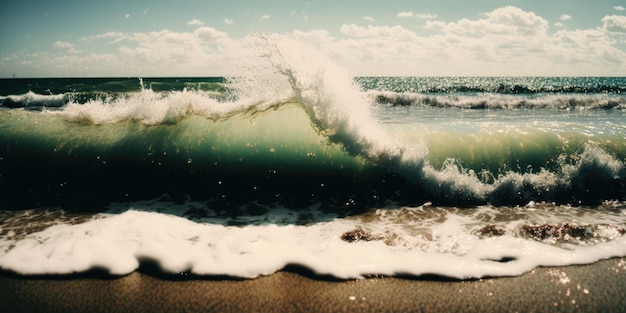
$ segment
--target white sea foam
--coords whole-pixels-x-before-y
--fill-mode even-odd
[[[405,92],[400,93],[387,91],[371,90],[366,93],[371,99],[380,103],[403,106],[415,106],[448,107],[470,109],[561,109],[595,109],[599,108],[608,109],[622,109],[626,108],[626,98],[621,96],[602,94],[587,95],[567,94],[541,94],[531,96],[507,95],[491,93],[482,93],[470,95],[456,94],[428,94]]]
[[[179,217],[161,213],[130,211],[75,225],[57,225],[17,241],[4,240],[0,254],[0,268],[23,274],[66,274],[98,268],[120,276],[132,272],[144,261],[156,262],[163,271],[171,273],[188,272],[200,275],[225,275],[250,278],[273,273],[291,264],[304,266],[321,275],[330,275],[340,278],[355,278],[371,275],[386,275],[407,274],[411,275],[434,274],[464,279],[491,276],[519,275],[538,266],[555,266],[588,263],[606,258],[626,256],[626,238],[614,223],[623,223],[626,218],[623,212],[596,212],[591,218],[596,223],[607,223],[604,232],[597,231],[595,240],[582,239],[559,245],[548,239],[524,238],[520,231],[520,223],[546,222],[577,223],[567,219],[567,214],[552,214],[552,220],[547,220],[532,210],[507,215],[506,209],[498,210],[488,207],[468,211],[444,210],[426,207],[380,210],[367,215],[310,224],[305,226],[272,224],[240,227],[198,223]],[[344,241],[342,235],[356,229],[370,233],[368,240]],[[479,229],[484,226],[501,229],[501,234],[484,237]],[[562,207],[557,210],[576,210]]]
[[[221,102],[211,97],[211,94],[201,91],[186,91],[166,93],[157,93],[147,89],[121,98],[100,100],[92,100],[84,104],[69,103],[60,111],[51,111],[47,113],[61,116],[69,121],[96,125],[117,123],[123,121],[134,121],[149,125],[173,124],[191,115],[197,115],[212,119],[226,118],[232,113],[252,108],[256,110],[264,110],[284,99],[279,99],[275,101],[268,100],[264,102],[246,99],[232,102]]]
[[[259,35],[256,39],[261,59],[247,68],[254,68],[246,82],[254,81],[255,85],[246,84],[238,90],[246,90],[244,94],[266,95],[268,89],[283,95],[287,94],[297,100],[309,116],[315,127],[336,143],[342,144],[346,150],[354,154],[362,154],[374,158],[399,154],[399,146],[381,127],[372,114],[371,101],[365,93],[361,92],[349,73],[337,65],[322,53],[309,45],[285,36],[275,35]]]

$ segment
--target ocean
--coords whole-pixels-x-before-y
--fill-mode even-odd
[[[255,57],[242,63],[242,73],[228,77],[98,78],[0,79],[0,269],[21,275],[60,275],[97,271],[122,276],[149,265],[169,274],[254,278],[294,266],[305,268],[315,274],[343,279],[376,276],[409,276],[434,275],[459,279],[520,275],[539,266],[583,264],[626,255],[626,77],[355,77],[322,53],[287,40],[265,39]]]

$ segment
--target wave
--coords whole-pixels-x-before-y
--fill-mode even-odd
[[[220,102],[212,93],[185,91],[162,93],[147,89],[140,92],[128,94],[120,97],[106,97],[95,100],[90,100],[85,103],[73,102],[68,103],[63,109],[46,112],[52,115],[62,116],[66,121],[95,125],[110,124],[125,121],[135,121],[147,125],[175,124],[176,122],[193,115],[202,116],[212,120],[225,119],[232,115],[247,110],[256,111],[262,111],[284,100],[267,101],[267,102],[242,101],[227,103]]]
[[[369,90],[368,94],[376,103],[397,106],[416,106],[446,108],[481,109],[597,109],[626,109],[626,97],[601,94],[597,95],[574,95],[570,94],[558,95],[543,95],[531,97],[524,97],[509,95],[494,94],[464,95],[455,94],[451,95],[435,95],[416,93],[399,93],[384,91],[379,91]]]
[[[588,136],[552,136],[541,131],[507,139],[500,135],[496,141],[488,135],[473,135],[473,140],[443,138],[457,135],[436,133],[412,144],[387,137],[383,147],[370,148],[377,141],[367,141],[354,133],[344,124],[332,129],[312,119],[304,104],[295,98],[276,103],[253,105],[248,102],[218,112],[219,107],[228,105],[197,94],[174,93],[158,101],[149,100],[154,94],[146,92],[126,104],[71,105],[60,111],[0,111],[3,121],[0,144],[8,149],[0,164],[2,172],[1,187],[7,196],[2,199],[4,208],[62,204],[67,207],[99,206],[110,201],[135,200],[170,194],[177,199],[207,199],[235,207],[252,203],[267,204],[277,202],[290,207],[305,207],[313,203],[322,203],[330,209],[344,214],[394,202],[413,204],[428,201],[438,205],[473,206],[487,203],[513,206],[542,201],[580,205],[595,204],[605,200],[624,200],[626,176],[623,162],[625,147],[589,142]],[[146,110],[149,105],[163,105],[164,109]],[[618,137],[608,140],[620,142]]]
[[[189,90],[212,92],[212,91],[219,92],[225,89],[225,79],[221,77],[143,77],[138,84],[138,79],[133,77],[129,78],[105,77],[101,78],[24,78],[0,79],[0,95],[14,95],[25,94],[29,92],[40,94],[75,94],[106,93],[113,94],[139,92],[143,89],[150,89],[156,92],[178,91]]]
[[[399,201],[412,204],[428,201],[438,204],[468,206],[484,204],[517,205],[538,201],[574,204],[596,204],[606,200],[625,200],[626,178],[623,161],[626,152],[620,132],[612,135],[576,135],[532,129],[510,138],[502,134],[496,141],[487,134],[469,134],[471,140],[449,130],[430,132],[425,125],[416,141],[408,141],[390,132],[374,117],[372,91],[365,93],[345,71],[325,57],[299,42],[280,36],[257,36],[260,60],[255,60],[248,76],[228,79],[233,97],[221,98],[199,90],[161,92],[145,89],[122,97],[91,100],[83,104],[70,102],[58,110],[44,110],[40,112],[0,111],[3,120],[0,144],[9,151],[0,164],[4,173],[0,187],[13,196],[2,199],[7,206],[93,201],[103,202],[154,197],[168,193],[183,200],[187,195],[207,199],[235,199],[241,202],[260,201],[265,203],[279,201],[296,205],[321,202],[338,204],[338,210],[362,210],[384,202]],[[409,94],[419,99],[423,95]],[[408,94],[389,94],[401,97]]]
[[[249,277],[270,274],[295,264],[311,269],[314,273],[342,278],[357,278],[372,275],[415,275],[432,274],[462,279],[522,274],[538,266],[582,264],[626,255],[624,202],[626,198],[626,150],[622,130],[585,134],[573,127],[544,130],[532,125],[524,129],[515,129],[515,134],[464,131],[420,125],[415,132],[394,132],[375,116],[377,91],[365,92],[344,70],[312,48],[284,36],[257,35],[258,58],[249,58],[247,76],[228,78],[228,91],[220,94],[204,90],[155,91],[150,88],[105,97],[87,97],[84,102],[72,98],[60,108],[39,110],[0,109],[0,221],[0,269],[23,274],[64,274],[97,270],[120,276],[152,263],[165,273]]]
[[[370,99],[365,102],[395,106],[405,106],[470,109],[555,109],[559,110],[582,109],[615,109],[622,110],[626,109],[626,97],[606,95],[546,95],[531,97],[526,97],[492,94],[470,95],[455,94],[449,95],[436,95],[416,93],[398,93],[374,90],[369,90],[366,94]],[[198,105],[200,98],[208,98],[206,108],[192,108],[192,112],[216,116],[220,114],[225,114],[224,110],[237,110],[229,104],[222,106],[216,110],[217,105],[209,102],[224,102],[233,98],[231,89],[239,87],[229,86],[220,91],[190,91],[186,89],[170,92],[156,91],[151,88],[132,93],[86,92],[51,95],[42,95],[31,92],[21,95],[12,95],[0,98],[0,106],[9,108],[48,109],[57,109],[69,106],[70,110],[86,112],[97,106],[115,106],[115,103],[120,103],[119,107],[125,106],[130,110],[127,103],[136,106],[139,111],[139,101],[144,103],[143,109],[158,109],[159,105],[157,102],[168,102],[185,101]],[[241,103],[235,105],[251,107],[264,104],[253,101],[247,104]],[[107,123],[96,114],[92,121],[98,123]],[[176,98],[192,97],[196,95],[200,96],[197,100]],[[287,99],[279,99],[272,102],[284,101]],[[134,119],[129,112],[127,118]],[[113,117],[110,122],[119,120]],[[157,118],[153,123],[159,123]],[[150,101],[157,103],[153,105]]]
[[[69,98],[65,94],[51,95],[44,95],[36,94],[32,92],[27,93],[22,95],[12,95],[4,97],[0,97],[0,105],[4,107],[11,108],[32,108],[55,107],[57,108],[62,107],[69,102]]]
[[[21,79],[3,80],[0,89],[0,94],[9,94],[8,96],[0,96],[0,106],[8,108],[49,109],[58,109],[68,104],[109,103],[120,99],[136,97],[136,94],[148,90],[157,94],[165,94],[173,92],[180,92],[193,91],[219,99],[225,99],[231,96],[226,79],[221,77],[208,77],[206,78],[92,78],[47,79],[40,81],[36,79]],[[11,94],[9,93],[25,89],[29,90],[22,94]]]
[[[601,94],[622,95],[626,93],[626,78],[622,77],[357,77],[356,79],[364,90],[377,90],[401,93],[446,94],[454,94],[459,93],[470,94],[489,93],[507,95],[531,96],[539,94]]]

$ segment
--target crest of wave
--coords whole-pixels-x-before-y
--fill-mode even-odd
[[[317,49],[287,36],[257,34],[254,38],[260,59],[254,59],[256,63],[243,66],[249,74],[233,80],[237,94],[241,97],[257,98],[256,102],[265,103],[258,96],[270,98],[284,98],[286,102],[298,103],[308,114],[314,127],[332,142],[339,144],[350,154],[363,156],[387,169],[404,177],[414,184],[421,184],[432,195],[446,194],[459,201],[483,200],[489,188],[480,181],[474,172],[463,170],[453,160],[441,170],[434,169],[426,160],[427,149],[424,144],[408,145],[393,138],[386,132],[372,115],[373,99],[360,89],[346,70],[335,63]]]
[[[174,124],[190,115],[198,115],[213,119],[222,119],[241,112],[256,112],[278,107],[288,103],[299,105],[309,116],[312,126],[332,142],[340,145],[350,154],[364,157],[394,173],[401,175],[413,183],[421,183],[433,196],[442,193],[461,199],[484,199],[486,191],[474,173],[459,169],[453,162],[440,171],[433,168],[425,159],[427,152],[425,145],[407,145],[390,136],[372,115],[372,99],[358,87],[348,72],[315,48],[285,35],[254,34],[247,39],[252,39],[253,45],[245,47],[238,51],[241,75],[229,79],[233,97],[225,101],[220,101],[200,91],[187,91],[158,93],[148,89],[119,98],[90,101],[86,104],[68,103],[63,110],[48,112],[61,115],[69,121],[99,125],[127,121],[134,121],[149,125]]]
[[[263,102],[259,102],[259,97],[231,97],[226,100],[218,100],[213,93],[202,91],[189,90],[166,92],[155,92],[150,89],[143,89],[143,81],[138,79],[142,88],[140,92],[132,93],[119,97],[109,97],[102,99],[92,100],[84,104],[70,102],[61,110],[47,111],[51,114],[59,115],[71,122],[84,123],[98,125],[115,123],[125,121],[139,122],[145,125],[175,124],[186,117],[193,115],[202,116],[213,120],[224,119],[241,112],[264,110],[279,104],[280,98],[276,98]]]
[[[361,91],[347,71],[328,58],[324,53],[309,45],[285,35],[265,34],[253,35],[259,59],[255,59],[256,64],[244,65],[247,75],[232,80],[239,97],[257,98],[257,102],[264,103],[269,101],[262,101],[257,97],[280,98],[300,105],[310,117],[313,126],[332,142],[342,145],[347,152],[353,155],[361,155],[377,162],[399,162],[413,159],[422,160],[426,149],[408,148],[389,136],[372,115],[372,100]]]
[[[75,122],[99,125],[128,121],[139,122],[146,125],[175,124],[179,121],[191,115],[202,116],[213,120],[224,119],[241,112],[264,110],[278,104],[277,100],[260,103],[256,99],[241,98],[231,101],[212,98],[213,94],[202,91],[190,91],[186,90],[161,93],[143,89],[139,92],[127,95],[123,97],[98,100],[92,100],[84,104],[70,102],[61,111],[51,111],[47,113],[59,115],[71,122]]]
[[[123,121],[135,121],[148,125],[173,124],[183,118],[192,114],[204,115],[208,118],[216,118],[223,115],[232,110],[232,107],[222,105],[216,100],[196,91],[185,91],[166,93],[158,93],[148,89],[125,96],[113,99],[92,100],[84,104],[70,102],[62,111],[50,111],[50,113],[60,115],[68,121],[98,125],[115,123]]]

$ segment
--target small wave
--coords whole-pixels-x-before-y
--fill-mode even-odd
[[[490,93],[506,95],[520,95],[531,96],[537,94],[607,94],[618,95],[626,93],[626,78],[622,77],[358,77],[354,79],[361,85],[364,90],[378,90],[401,93],[447,94],[466,93]]]
[[[148,125],[173,124],[189,116],[195,115],[204,117],[213,120],[224,119],[235,114],[247,111],[251,112],[260,111],[289,102],[289,99],[279,99],[264,101],[249,99],[243,99],[229,102],[216,99],[213,93],[201,91],[189,91],[157,92],[147,89],[139,92],[121,95],[114,97],[104,97],[100,99],[90,99],[86,103],[70,102],[61,110],[50,111],[46,113],[62,116],[66,121],[96,125],[109,124],[125,121],[133,121]]]
[[[532,201],[541,201],[582,205],[597,204],[605,200],[623,200],[626,193],[626,170],[622,162],[595,145],[587,144],[581,153],[571,156],[559,156],[560,166],[550,171],[543,168],[535,173],[523,173],[511,171],[502,174],[491,183],[484,182],[481,176],[491,174],[483,172],[479,174],[469,169],[465,169],[453,160],[447,161],[441,170],[437,170],[429,164],[425,164],[418,179],[418,184],[422,184],[427,198],[438,204],[463,206],[489,203],[497,205],[523,205]]]
[[[37,108],[52,107],[56,108],[64,106],[69,101],[68,97],[64,94],[52,95],[42,95],[31,92],[21,95],[12,95],[4,97],[0,97],[0,105],[4,107],[11,108]]]
[[[373,101],[380,104],[386,104],[394,106],[420,106],[427,107],[475,109],[626,109],[626,97],[613,96],[607,95],[575,95],[571,94],[563,95],[545,95],[530,97],[508,95],[494,94],[489,93],[476,95],[436,95],[416,93],[399,93],[383,91],[369,91],[368,94]]]

